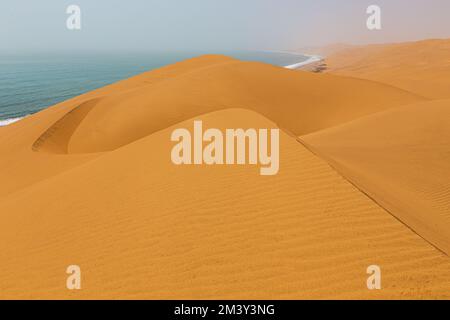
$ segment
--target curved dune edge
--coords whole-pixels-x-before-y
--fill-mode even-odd
[[[59,154],[68,154],[68,144],[72,135],[84,119],[100,100],[101,99],[92,99],[81,104],[66,114],[48,129],[36,140],[32,146],[33,151],[38,151],[44,147],[47,152]]]
[[[55,143],[45,138],[49,137],[55,124],[79,106],[92,100],[99,99],[112,95],[116,92],[123,92],[130,91],[162,81],[167,81],[180,75],[202,68],[207,68],[212,65],[233,62],[233,59],[224,56],[208,55],[171,65],[118,82],[81,95],[55,105],[6,127],[1,127],[0,142],[0,180],[5,183],[0,183],[0,199],[13,193],[90,161],[100,156],[102,152],[67,155],[69,138],[56,139]],[[62,137],[70,137],[70,131],[61,130]]]
[[[401,107],[376,114],[336,127],[301,137],[302,141],[333,165],[337,170],[399,219],[424,238],[444,252],[450,255],[450,104],[450,100],[442,100]]]
[[[19,298],[154,298],[159,299],[298,298],[449,298],[450,260],[369,199],[289,135],[281,132],[281,166],[278,176],[259,177],[257,168],[249,166],[201,166],[179,167],[173,165],[167,156],[172,146],[168,138],[174,128],[193,126],[191,119],[173,127],[162,130],[65,172],[10,195],[0,202],[1,219],[0,228],[0,297],[12,299]],[[275,124],[257,113],[241,109],[230,109],[197,116],[207,127],[222,128],[236,127],[273,128]],[[75,292],[65,289],[65,268],[71,264],[80,264],[83,274],[83,289]],[[383,290],[371,291],[366,288],[366,268],[372,264],[380,265],[383,271]]]
[[[162,129],[198,115],[219,110],[238,107],[255,111],[265,116],[296,135],[306,134],[355,119],[362,116],[397,106],[425,100],[417,95],[389,86],[371,81],[293,71],[260,63],[244,62],[226,57],[218,56],[213,64],[209,60],[213,58],[206,55],[204,68],[197,65],[204,58],[197,58],[179,63],[180,67],[195,64],[189,71],[147,82],[139,86],[126,86],[127,81],[131,82],[160,73],[159,69],[122,82],[124,89],[115,87],[103,92],[101,97],[96,99],[95,105],[86,107],[90,102],[86,101],[77,106],[49,127],[33,144],[33,150],[51,153],[73,154],[102,152],[114,150]]]

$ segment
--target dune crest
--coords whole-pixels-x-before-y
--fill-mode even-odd
[[[125,86],[125,91],[115,88],[95,102],[95,107],[79,106],[54,124],[37,141],[35,150],[61,150],[67,153],[90,153],[111,151],[172,125],[201,114],[228,108],[244,108],[260,113],[296,135],[306,134],[392,107],[425,100],[417,95],[379,83],[330,75],[319,75],[306,72],[298,72],[260,63],[244,62],[229,58],[219,56],[210,64],[211,56],[205,56],[206,66],[198,68],[143,85],[132,88]],[[151,78],[153,71],[122,82]],[[201,58],[183,62],[180,66],[186,66],[191,63],[197,65]]]

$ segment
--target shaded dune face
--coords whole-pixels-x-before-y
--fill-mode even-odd
[[[297,72],[259,63],[243,62],[222,56],[206,56],[201,66],[202,57],[180,63],[182,73],[172,73],[156,70],[125,81],[131,82],[140,80],[141,85],[121,88],[112,88],[100,97],[81,103],[51,126],[34,143],[33,150],[42,152],[67,154],[76,153],[90,153],[111,151],[172,125],[205,113],[231,108],[243,108],[257,112],[272,120],[282,128],[296,135],[309,133],[395,106],[425,100],[420,97],[402,90],[374,82],[330,75],[320,75],[303,72]],[[192,63],[195,67],[188,68]]]
[[[85,102],[67,113],[40,136],[35,142],[31,148],[35,151],[45,150],[50,153],[64,154],[68,154],[68,144],[73,134],[84,119],[95,106],[98,103],[99,99],[93,99]]]

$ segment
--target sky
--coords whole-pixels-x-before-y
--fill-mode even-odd
[[[433,38],[450,38],[450,0],[444,0],[164,0],[0,0],[0,53],[67,52],[105,52],[191,51],[266,50],[294,50],[298,48],[339,43],[358,44],[396,42]],[[366,26],[367,15],[366,10],[369,5],[378,5],[381,9],[382,29],[369,31]],[[66,8],[73,3],[81,8],[81,30],[69,30],[66,26],[67,15]]]

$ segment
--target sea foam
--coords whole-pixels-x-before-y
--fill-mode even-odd
[[[22,117],[18,117],[20,118],[15,118],[0,120],[0,127],[9,125],[10,124],[11,124],[20,120],[24,118]]]

